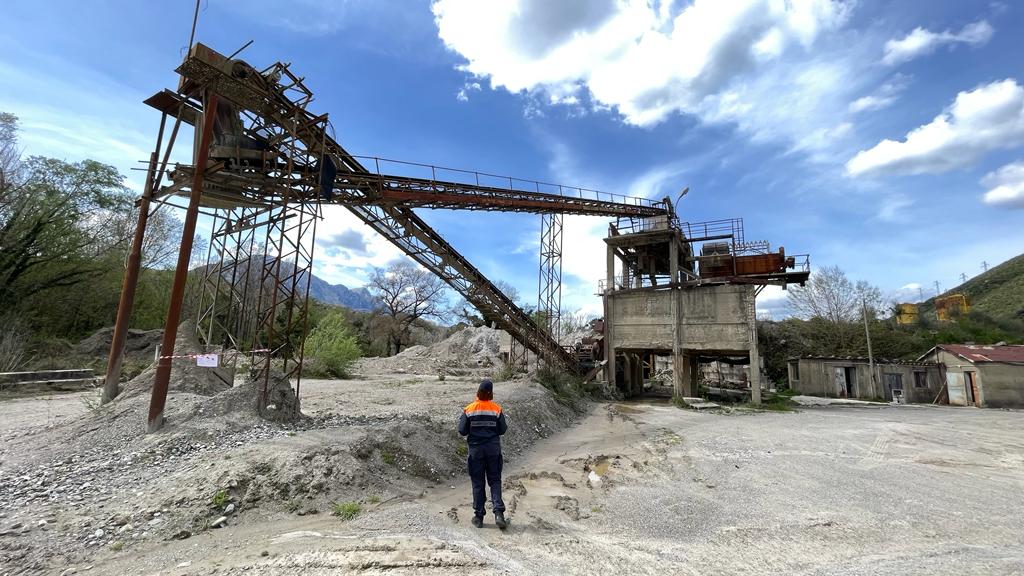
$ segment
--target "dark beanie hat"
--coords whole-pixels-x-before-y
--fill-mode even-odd
[[[478,392],[489,392],[493,393],[493,385],[492,381],[488,379],[483,379],[480,383],[478,390]]]

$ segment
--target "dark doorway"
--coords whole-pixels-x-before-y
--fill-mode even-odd
[[[978,394],[976,378],[976,373],[965,371],[964,374],[965,383],[968,405],[976,406],[979,405],[978,400]]]
[[[846,398],[855,398],[854,385],[856,376],[854,367],[845,367],[844,369],[845,375]]]

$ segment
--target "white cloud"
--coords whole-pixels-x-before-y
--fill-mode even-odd
[[[752,0],[745,2],[718,2],[698,0],[678,11],[670,1],[650,2],[643,0],[577,0],[552,3],[539,0],[502,0],[482,3],[475,0],[437,0],[433,6],[439,34],[447,46],[468,60],[461,68],[477,77],[489,77],[492,87],[516,92],[541,90],[550,94],[550,102],[577,103],[576,92],[586,87],[596,107],[613,107],[631,124],[646,126],[658,123],[674,112],[702,114],[707,108],[706,98],[716,97],[733,112],[750,103],[728,99],[728,87],[745,73],[779,59],[792,46],[808,48],[822,32],[839,27],[847,19],[847,3],[825,0]]]
[[[374,232],[353,214],[340,206],[324,206],[324,222],[318,226],[315,252],[316,256],[314,273],[330,283],[342,283],[350,288],[366,285],[373,268],[386,266],[390,262],[404,257],[404,253],[381,235]]]
[[[983,198],[986,204],[1024,209],[1024,160],[1005,165],[995,171],[988,173],[981,181],[983,185],[989,188]]]
[[[473,91],[477,91],[481,90],[481,85],[477,82],[466,82],[463,86],[456,94],[456,99],[460,101],[465,102],[469,100],[469,93]]]
[[[994,33],[992,26],[986,21],[982,20],[965,26],[957,33],[949,31],[935,32],[919,27],[902,38],[890,40],[886,43],[882,63],[892,66],[903,63],[918,57],[932,53],[941,46],[946,45],[953,46],[959,44],[966,44],[972,46],[979,46],[987,43]]]
[[[770,320],[780,320],[790,316],[788,304],[788,292],[781,287],[769,285],[765,287],[757,298],[756,303],[756,312],[759,319]]]
[[[959,93],[952,104],[932,121],[909,132],[903,141],[883,140],[870,149],[858,152],[846,165],[847,174],[853,176],[866,175],[938,173],[970,165],[983,154],[993,150],[1012,147],[1024,143],[1024,88],[1011,78],[981,86],[971,91]]]
[[[913,205],[913,201],[908,197],[901,193],[897,192],[880,199],[881,205],[877,216],[879,220],[890,222],[902,219],[901,211]]]
[[[907,79],[904,75],[897,74],[872,94],[859,98],[851,103],[848,108],[851,113],[856,113],[879,110],[887,107],[893,104],[898,98],[901,92],[906,88],[907,83]]]

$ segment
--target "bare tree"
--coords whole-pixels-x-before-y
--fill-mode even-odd
[[[408,261],[403,260],[394,263],[383,269],[375,269],[367,287],[380,301],[379,311],[383,329],[386,335],[388,354],[397,354],[408,339],[412,325],[418,319],[430,317],[439,318],[444,314],[446,301],[445,284],[440,278]]]
[[[865,302],[869,320],[874,319],[885,306],[880,290],[864,281],[851,282],[840,268],[833,266],[816,271],[804,287],[793,287],[789,289],[788,303],[794,316],[807,320],[808,335],[822,353],[837,355],[853,353],[860,348],[863,329],[858,322],[862,317]]]
[[[804,287],[795,286],[788,289],[788,303],[793,315],[804,319],[821,318],[831,323],[836,324],[858,320],[862,314],[862,302],[866,302],[870,315],[875,316],[885,305],[879,289],[864,281],[852,282],[838,266],[830,266],[817,271],[812,275]]]

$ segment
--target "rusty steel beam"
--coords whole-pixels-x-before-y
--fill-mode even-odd
[[[108,360],[101,400],[101,404],[105,404],[113,400],[119,393],[119,384],[130,319],[133,310],[141,263],[143,242],[150,212],[150,201],[157,165],[158,152],[152,152],[145,185],[140,204],[138,220],[129,254],[127,260]],[[161,135],[163,130],[166,114],[161,121]]]
[[[147,432],[154,432],[162,426],[164,409],[168,390],[175,344],[181,313],[198,215],[200,199],[202,195],[204,170],[195,170],[189,204],[187,209],[183,226],[182,238],[171,291],[168,311],[152,391],[147,424]],[[204,106],[202,131],[198,144],[196,164],[205,168],[209,157],[209,149],[212,139],[216,105],[219,96],[214,92],[208,92]]]
[[[622,217],[651,217],[665,215],[667,211],[664,203],[643,199],[607,194],[608,199],[589,197],[580,192],[578,196],[482,185],[384,174],[346,174],[338,175],[335,181],[335,197],[327,201],[342,204],[386,204],[413,207],[521,212],[545,214],[573,214]]]

